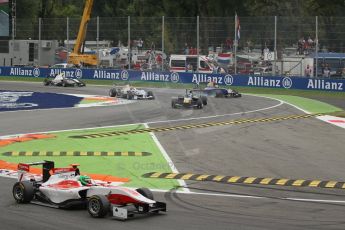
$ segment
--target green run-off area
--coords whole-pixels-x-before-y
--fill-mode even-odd
[[[171,171],[171,168],[149,133],[108,137],[89,139],[80,139],[70,138],[68,136],[92,134],[99,132],[120,131],[130,130],[144,128],[144,125],[133,125],[108,128],[102,128],[73,131],[54,132],[55,138],[31,140],[32,141],[14,143],[0,148],[0,159],[5,161],[17,163],[22,162],[31,162],[45,160],[51,160],[55,161],[56,167],[65,167],[72,163],[79,163],[81,172],[110,175],[127,178],[131,181],[124,186],[135,187],[147,187],[157,189],[170,189],[176,187],[179,183],[175,180],[170,181],[146,179],[141,177],[143,174],[154,171]],[[144,156],[4,156],[3,153],[12,151],[77,151],[122,152],[134,151],[135,152],[148,152],[152,155]]]

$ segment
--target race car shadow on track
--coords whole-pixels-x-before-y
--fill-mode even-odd
[[[217,194],[220,198],[222,195],[227,196],[245,196],[257,198],[265,198],[273,200],[287,201],[294,202],[305,202],[310,203],[302,199],[287,199],[285,193],[290,192],[294,194],[317,195],[329,197],[339,197],[339,199],[343,199],[345,195],[326,192],[310,191],[307,187],[307,190],[297,190],[293,188],[283,187],[278,188],[274,187],[270,187],[257,185],[237,184],[233,184],[230,186],[237,186],[247,188],[251,191],[254,189],[264,190],[268,190],[267,194],[272,194],[273,191],[277,191],[276,195],[256,195],[255,196],[256,192],[251,193],[247,192],[230,192],[213,189],[202,188],[190,186],[190,185],[195,184],[199,184],[199,182],[188,184],[188,188],[197,192],[195,195],[206,195],[213,196],[210,194]],[[187,203],[189,207],[194,206],[199,208],[208,209],[198,205],[191,205],[191,203],[187,202],[183,199],[182,200],[183,193],[179,194],[175,188],[171,190],[165,194],[165,199],[177,204],[176,200],[183,203]],[[345,204],[326,202],[326,203],[321,201],[313,200],[313,203],[318,203],[324,205],[332,205],[344,207]],[[285,195],[278,196],[281,191]],[[215,209],[211,209],[214,211],[220,211]],[[332,191],[331,189],[327,191]]]
[[[64,209],[85,207],[92,218],[102,218],[107,216],[111,216],[117,219],[124,220],[135,216],[151,214],[157,214],[160,212],[166,212],[166,203],[154,200],[153,194],[149,188],[142,188],[132,189],[120,186],[121,182],[108,182],[97,180],[92,180],[89,176],[81,175],[77,164],[71,164],[70,167],[62,168],[55,168],[53,161],[40,161],[42,162],[18,163],[18,181],[13,185],[12,192],[14,200],[19,204],[36,203],[41,203],[45,206]],[[42,165],[42,175],[30,175],[30,166]]]
[[[61,208],[62,207],[57,207],[53,205],[46,204],[39,202],[32,202],[29,204],[32,204],[43,207],[48,208],[56,209],[60,209],[66,212],[67,212],[68,215],[74,215],[74,213],[77,214],[77,213],[86,218],[88,217],[88,214],[84,212],[87,207],[87,205],[85,204],[73,205],[73,206]],[[120,219],[109,216],[105,219],[108,219],[118,221],[126,221],[124,222],[132,221],[149,218],[151,219],[152,218],[163,216],[167,216],[166,213],[160,212],[158,213],[151,213],[141,214],[143,215],[130,216],[130,218],[124,219]],[[18,205],[17,203],[14,204]]]

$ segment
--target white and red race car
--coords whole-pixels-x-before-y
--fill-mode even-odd
[[[107,182],[96,180],[92,180],[88,177],[79,175],[79,170],[76,166],[64,168],[54,168],[54,161],[41,161],[43,162],[23,163],[18,164],[18,182],[15,183],[12,190],[14,199],[19,203],[37,203],[60,208],[68,208],[80,205],[84,207],[86,204],[89,214],[93,217],[105,217],[110,211],[112,216],[121,219],[125,219],[132,217],[136,214],[157,213],[160,211],[166,212],[166,204],[162,202],[154,201],[152,192],[146,188],[132,189],[119,186],[122,182]],[[43,165],[43,176],[34,176],[28,172],[31,165]]]

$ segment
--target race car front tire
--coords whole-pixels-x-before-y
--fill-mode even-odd
[[[103,195],[94,195],[89,198],[87,204],[87,209],[91,217],[97,218],[101,218],[105,217],[108,213],[110,208],[110,203],[107,197]]]
[[[32,183],[28,181],[24,181],[22,182],[18,182],[14,184],[12,192],[13,194],[13,196],[17,203],[28,203],[33,199],[34,195],[34,187]]]
[[[206,96],[202,96],[201,98],[203,105],[207,105],[207,97]]]
[[[80,81],[79,82],[77,85],[79,87],[83,87],[87,85],[83,82],[81,81]]]
[[[178,100],[177,99],[173,99],[171,103],[172,108],[177,108],[176,104]]]
[[[198,109],[202,109],[204,104],[203,105],[203,101],[199,98],[197,102],[197,107]]]
[[[150,190],[147,188],[139,188],[135,190],[143,196],[149,199],[154,200],[154,197],[151,191],[152,190]]]
[[[136,191],[145,197],[151,200],[154,200],[154,198],[153,194],[151,190],[147,188],[140,188],[136,189]],[[159,213],[159,210],[154,210],[156,211],[151,211],[154,213]]]
[[[156,99],[155,98],[155,97],[152,91],[148,91],[147,93],[147,97],[152,100]]]

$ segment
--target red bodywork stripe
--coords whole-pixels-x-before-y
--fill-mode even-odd
[[[54,173],[58,173],[69,172],[73,172],[76,170],[73,168],[53,168],[52,171]]]
[[[29,172],[30,168],[30,165],[28,164],[19,163],[17,169],[23,171]]]

